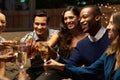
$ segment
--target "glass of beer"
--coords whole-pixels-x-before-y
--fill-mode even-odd
[[[45,62],[49,59],[48,46],[45,45],[41,42],[40,41],[36,48],[39,52],[39,56],[40,55],[42,60]],[[45,75],[49,74],[48,73],[45,69]]]

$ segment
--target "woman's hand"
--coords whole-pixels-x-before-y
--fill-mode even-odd
[[[48,51],[47,51],[49,55],[49,58],[52,59],[56,59],[57,58],[57,54],[55,50],[51,47],[49,46],[47,42],[37,42],[35,47],[36,47],[37,52],[38,50],[39,56],[42,52],[42,49],[41,51],[42,46],[45,46],[46,47]]]
[[[54,69],[58,69],[62,71],[64,71],[64,64],[58,62],[52,59],[51,59],[45,63],[44,64],[44,68],[45,70],[49,70],[53,68]]]
[[[16,57],[16,55],[12,54],[2,54],[4,55],[0,55],[0,61],[5,62],[11,62],[15,61]]]

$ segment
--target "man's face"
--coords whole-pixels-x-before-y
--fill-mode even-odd
[[[0,33],[5,29],[6,25],[6,21],[5,14],[4,16],[1,12],[0,14]]]
[[[46,34],[47,30],[47,25],[48,27],[47,22],[47,17],[42,17],[36,16],[34,19],[34,25],[33,23],[34,27],[35,32],[36,30],[37,35],[44,35],[45,32]]]
[[[92,31],[93,31],[93,27],[94,27],[96,23],[95,24],[95,19],[94,12],[92,8],[83,8],[80,13],[80,23],[82,28],[84,32],[89,33]]]

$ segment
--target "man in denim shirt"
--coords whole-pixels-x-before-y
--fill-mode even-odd
[[[26,42],[26,41],[30,39],[28,38],[32,38],[35,42],[41,41],[45,41],[49,40],[49,39],[54,33],[58,32],[58,30],[50,29],[48,27],[49,18],[46,12],[44,11],[39,11],[41,12],[37,12],[34,16],[34,20],[33,25],[34,29],[33,32],[31,32],[25,35],[21,40],[22,42]],[[37,76],[38,76],[44,71],[43,67],[43,63],[44,63],[40,56],[35,53],[34,59],[33,57],[31,60],[31,67],[27,69],[27,72],[31,78],[31,80],[35,80]]]

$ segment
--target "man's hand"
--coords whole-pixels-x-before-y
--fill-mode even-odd
[[[45,70],[49,70],[53,68],[53,69],[57,69],[63,71],[64,69],[64,64],[58,62],[52,59],[51,59],[45,63],[44,64],[44,68]]]

